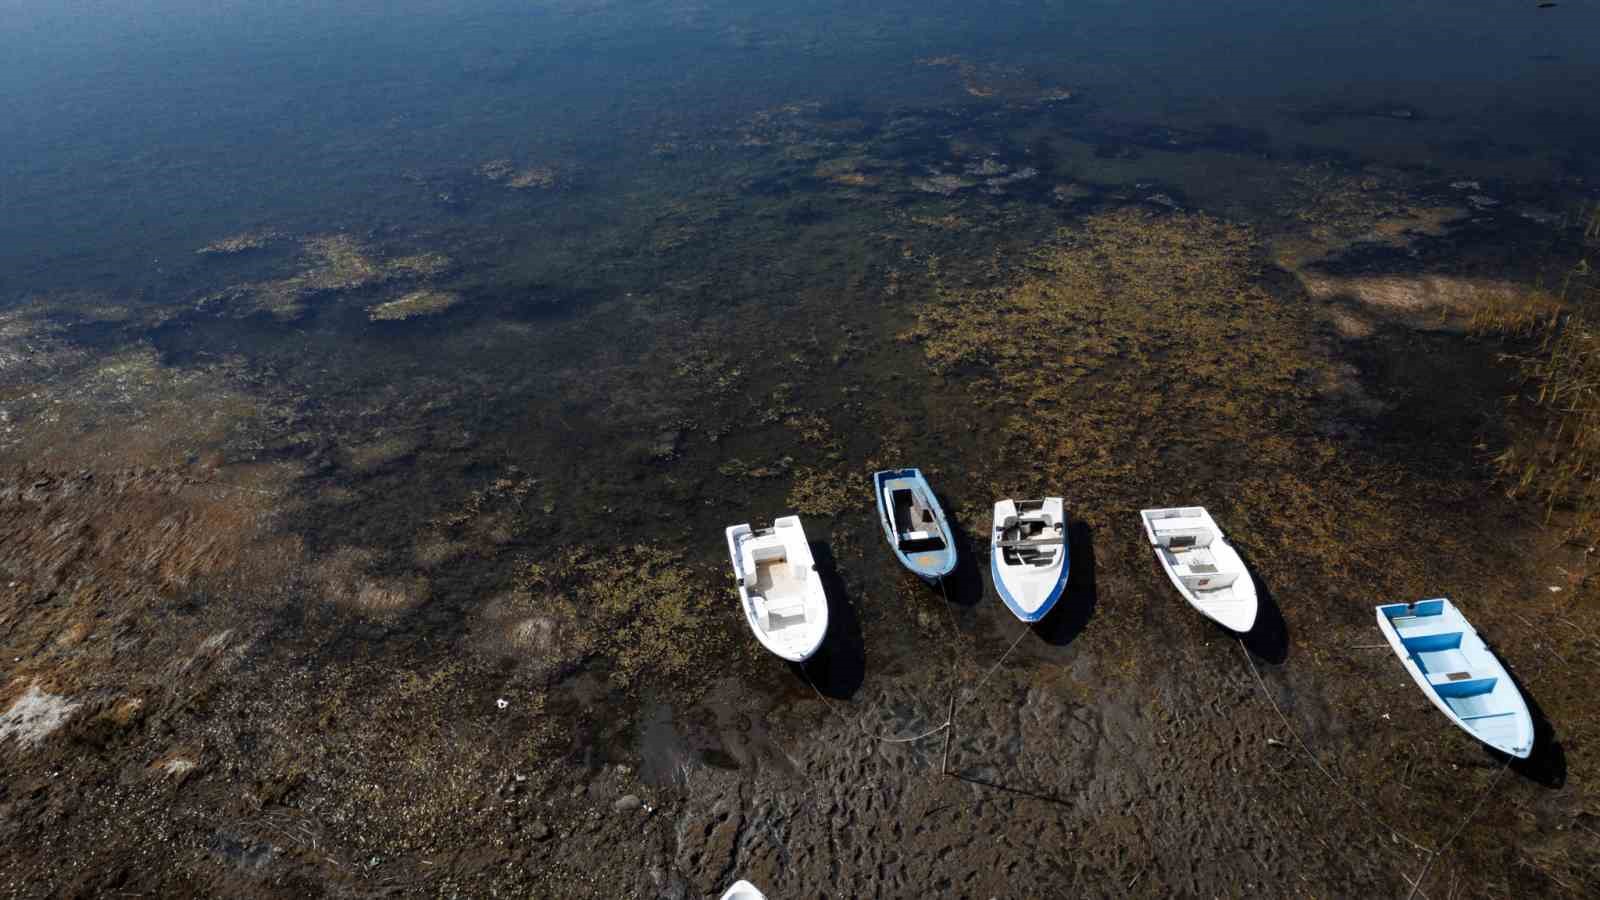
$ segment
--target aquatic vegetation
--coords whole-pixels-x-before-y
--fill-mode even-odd
[[[945,173],[909,179],[912,187],[919,191],[945,196],[952,196],[962,190],[977,186],[978,182],[970,178],[955,174]]]
[[[264,248],[280,236],[278,232],[271,230],[262,230],[258,231],[245,232],[215,241],[195,251],[199,255],[228,256]]]
[[[244,440],[284,414],[277,404],[253,390],[248,366],[237,357],[181,369],[162,365],[159,354],[148,344],[136,343],[93,357],[85,348],[55,343],[50,331],[33,333],[32,341],[42,343],[44,352],[17,367],[18,385],[33,384],[8,399],[0,417],[0,450],[16,453],[39,464],[62,466],[174,465]],[[0,343],[0,365],[4,362],[4,346]]]
[[[887,165],[872,158],[860,155],[850,155],[827,159],[817,164],[812,173],[814,177],[845,187],[854,188],[875,187],[881,183],[883,177],[878,173]]]
[[[402,321],[414,318],[438,315],[460,304],[462,300],[458,293],[428,289],[424,289],[408,293],[397,299],[367,307],[370,321]]]
[[[398,280],[423,280],[443,274],[453,266],[448,257],[437,253],[425,253],[386,259],[379,258],[367,245],[346,233],[310,237],[303,240],[299,272],[287,277],[264,282],[236,285],[205,295],[196,305],[201,310],[217,308],[233,316],[242,317],[264,312],[280,320],[293,321],[308,312],[310,301],[321,295],[359,290]]]
[[[556,668],[576,666],[593,655],[608,659],[607,674],[614,685],[625,688],[640,686],[646,676],[669,678],[683,684],[704,676],[704,661],[726,651],[730,604],[726,587],[711,569],[693,564],[676,551],[644,544],[611,548],[570,548],[527,570],[523,607],[544,618],[531,626],[557,648],[563,658]]]
[[[938,68],[950,68],[958,73],[964,91],[974,98],[990,98],[1023,104],[1054,103],[1072,100],[1076,95],[1072,90],[1056,86],[1042,84],[1019,67],[976,63],[957,54],[917,59],[919,65]]]
[[[1533,349],[1519,357],[1523,375],[1538,392],[1529,398],[1548,418],[1543,432],[1527,430],[1495,459],[1498,471],[1509,484],[1512,494],[1535,497],[1545,508],[1547,521],[1560,511],[1567,533],[1590,541],[1600,538],[1600,330],[1590,306],[1600,288],[1593,284],[1590,257],[1600,252],[1600,208],[1597,204],[1592,221],[1580,215],[1576,226],[1582,246],[1581,256],[1567,268],[1556,295],[1537,290],[1525,290],[1523,300],[1506,308],[1487,311],[1472,322],[1475,333],[1538,341]]]
[[[1434,548],[1459,545],[1460,538],[1407,518],[1414,495],[1397,496],[1390,485],[1431,477],[1341,451],[1339,443],[1313,437],[1332,417],[1363,419],[1387,408],[1362,392],[1346,365],[1333,356],[1316,308],[1270,291],[1260,277],[1263,250],[1253,230],[1199,213],[1159,213],[1128,206],[1089,216],[1011,264],[1011,274],[994,287],[952,287],[943,275],[938,299],[918,309],[916,324],[901,336],[921,348],[931,370],[961,389],[985,423],[986,463],[969,477],[978,496],[1041,495],[1071,484],[1071,516],[1138,505],[1144,497],[1186,496],[1210,506],[1251,554],[1282,571],[1316,571],[1321,578],[1351,577],[1350,542],[1415,560],[1410,543],[1425,529]],[[1127,623],[1092,623],[1100,640],[1135,644],[1133,631],[1117,636]],[[986,528],[981,508],[974,507],[969,527]],[[1117,571],[1111,557],[1098,557],[1101,573]],[[1119,533],[1126,523],[1095,524]]]
[[[770,464],[753,465],[737,457],[727,459],[718,465],[717,471],[722,475],[733,478],[769,479],[781,477],[792,469],[794,464],[792,457],[785,456]]]
[[[1448,326],[1480,331],[1493,328],[1496,322],[1521,323],[1525,326],[1557,309],[1560,305],[1553,297],[1511,281],[1462,277],[1436,274],[1399,274],[1341,277],[1308,272],[1300,272],[1301,281],[1313,299],[1321,301],[1348,299],[1374,308],[1376,312],[1430,327]]]
[[[673,365],[673,377],[680,382],[712,396],[726,395],[745,383],[747,377],[743,367],[736,364],[734,358],[729,354],[704,348],[694,348],[682,354]]]
[[[479,173],[489,181],[503,184],[507,187],[516,190],[525,190],[532,189],[545,190],[554,188],[560,185],[562,180],[556,169],[547,165],[538,165],[519,169],[508,159],[496,159],[479,166]]]
[[[787,507],[803,515],[815,515],[834,516],[863,506],[864,495],[861,487],[862,478],[837,469],[823,469],[800,467],[795,470],[794,479],[785,502]],[[870,500],[870,490],[865,495]]]
[[[242,466],[224,473],[190,467],[159,468],[78,469],[69,474],[32,468],[0,472],[0,564],[13,605],[0,617],[5,626],[0,645],[13,665],[0,693],[0,708],[12,690],[35,684],[49,694],[83,699],[85,706],[68,728],[95,743],[135,726],[156,697],[163,707],[198,677],[234,666],[248,639],[215,638],[253,615],[259,591],[284,582],[303,558],[299,542],[273,534],[272,522],[286,482],[284,470],[247,472]],[[226,595],[228,603],[184,605],[175,600]]]
[[[1274,262],[1298,274],[1310,265],[1362,243],[1404,248],[1419,237],[1438,236],[1447,233],[1452,224],[1468,215],[1467,209],[1450,204],[1417,201],[1407,190],[1403,178],[1389,171],[1351,172],[1324,164],[1292,169],[1279,212],[1294,225],[1287,232],[1275,236],[1271,243]]]
[[[420,576],[398,576],[377,573],[387,570],[380,566],[380,554],[368,548],[342,547],[318,559],[312,569],[313,576],[322,588],[323,597],[337,605],[369,616],[378,617],[411,609],[425,602],[431,593],[428,580]]]

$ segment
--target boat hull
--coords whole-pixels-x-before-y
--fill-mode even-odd
[[[1412,603],[1387,604],[1375,608],[1379,628],[1412,679],[1437,709],[1464,731],[1496,750],[1521,759],[1530,756],[1534,742],[1534,728],[1526,703],[1506,669],[1450,600],[1441,597]]]
[[[1030,623],[1040,621],[1051,611],[1064,593],[1068,578],[1065,566],[1055,581],[1040,598],[1037,591],[1018,586],[1009,588],[1000,565],[991,557],[991,577],[1001,599],[1007,607],[1019,620]]]

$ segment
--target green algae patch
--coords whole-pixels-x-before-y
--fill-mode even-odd
[[[1192,445],[1220,440],[1233,442],[1271,435],[1281,419],[1310,397],[1307,374],[1324,363],[1310,347],[1311,321],[1305,312],[1272,296],[1258,284],[1258,248],[1250,229],[1201,214],[1157,215],[1132,207],[1096,215],[1062,231],[1026,259],[1022,275],[1011,283],[990,289],[942,291],[940,301],[923,307],[904,339],[917,342],[936,373],[972,381],[981,403],[1003,418],[1004,443],[1023,453],[1037,473],[1111,478],[1169,464],[1160,443]],[[1156,419],[1164,410],[1174,415],[1169,426]]]
[[[231,256],[262,249],[278,238],[280,234],[271,230],[261,230],[242,233],[214,241],[195,251],[197,255],[208,256]]]
[[[865,482],[848,476],[838,470],[807,468],[796,469],[794,480],[786,500],[788,507],[803,515],[835,516],[861,506],[866,493],[863,489]]]
[[[1208,506],[1262,571],[1284,573],[1274,590],[1346,578],[1377,594],[1423,592],[1436,559],[1475,559],[1471,541],[1451,530],[1439,506],[1461,490],[1445,473],[1350,450],[1321,431],[1329,421],[1370,418],[1315,308],[1296,295],[1276,295],[1262,276],[1263,250],[1252,229],[1203,214],[1155,213],[1130,207],[1101,212],[1065,229],[1010,265],[996,285],[976,288],[945,285],[901,337],[920,348],[931,370],[967,398],[986,457],[969,493],[984,497],[1067,495],[1071,515],[1102,535],[1127,535],[1139,507],[1190,503]],[[1088,624],[1113,661],[1126,659],[1128,678],[1136,674],[1141,633],[1137,617],[1106,613]],[[1145,571],[1146,549],[1130,542],[1096,541],[1096,565],[1100,572]],[[1153,570],[1135,582],[1148,603],[1168,601]],[[1299,611],[1301,629],[1338,623],[1322,609]],[[1362,546],[1362,558],[1391,560],[1377,575],[1349,552]],[[968,527],[986,528],[979,508]]]
[[[447,272],[453,265],[449,257],[432,252],[383,259],[364,243],[348,234],[338,233],[309,237],[302,241],[302,255],[295,274],[273,280],[235,285],[207,295],[198,302],[201,310],[216,308],[238,317],[266,313],[281,321],[294,321],[305,315],[312,300],[320,296],[360,290],[394,282],[426,280]]]
[[[460,295],[451,292],[428,289],[409,292],[398,299],[368,307],[368,316],[371,321],[402,321],[414,318],[438,315],[462,303]]]
[[[710,569],[687,562],[678,551],[655,546],[635,545],[612,548],[570,548],[527,570],[525,587],[528,598],[545,597],[536,605],[540,619],[517,619],[516,629],[534,629],[559,653],[557,668],[576,666],[593,656],[609,659],[608,674],[615,687],[638,687],[646,677],[658,676],[677,681],[695,681],[706,673],[708,662],[726,653],[726,631],[718,625],[737,609]]]

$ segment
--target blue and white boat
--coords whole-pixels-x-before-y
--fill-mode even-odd
[[[1505,670],[1474,629],[1448,599],[1439,598],[1409,603],[1383,605],[1376,608],[1378,626],[1412,677],[1434,705],[1466,732],[1497,750],[1519,758],[1528,758],[1534,744],[1534,730],[1526,702]]]
[[[951,572],[957,564],[957,555],[950,527],[934,493],[918,468],[875,471],[873,481],[880,518],[887,538],[896,556],[905,567],[930,582],[934,582]]]
[[[991,548],[991,573],[997,592],[1011,611],[1024,622],[1035,622],[1047,615],[1064,592],[1070,567],[1063,499],[1059,497],[1028,501],[1001,500],[995,504]]]

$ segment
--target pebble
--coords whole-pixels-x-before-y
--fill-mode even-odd
[[[618,812],[633,812],[638,810],[642,805],[640,798],[632,794],[627,794],[616,800],[613,805],[614,810]]]

